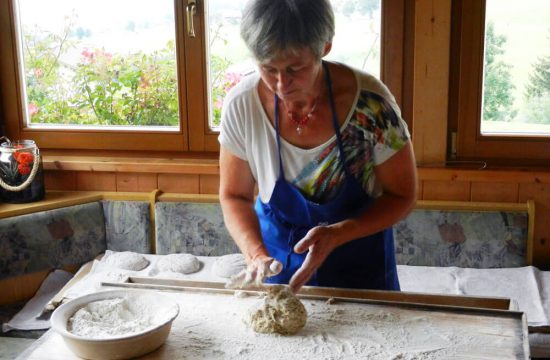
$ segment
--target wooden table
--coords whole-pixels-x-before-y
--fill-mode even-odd
[[[248,297],[238,298],[231,295],[232,291],[224,289],[216,283],[134,278],[130,278],[124,286],[150,289],[178,301],[180,313],[165,344],[154,352],[144,356],[143,359],[343,359],[499,359],[529,359],[527,324],[523,313],[506,309],[507,299],[476,298],[392,292],[318,288],[304,288],[300,295],[308,312],[308,321],[304,329],[294,336],[256,334],[242,322],[243,315],[259,301],[254,292],[250,292]],[[77,359],[65,345],[61,336],[50,330],[18,358],[38,360]]]

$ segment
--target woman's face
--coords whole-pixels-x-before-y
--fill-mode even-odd
[[[261,79],[270,90],[278,95],[279,98],[286,102],[293,101],[300,101],[319,94],[319,75],[322,68],[320,59],[316,58],[308,47],[292,51],[287,52],[271,60],[259,63],[259,68]]]

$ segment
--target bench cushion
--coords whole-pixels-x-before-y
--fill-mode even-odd
[[[240,252],[230,236],[224,225],[220,204],[172,202],[160,202],[155,204],[156,222],[156,254],[187,253],[203,256],[217,256]]]
[[[105,226],[102,208],[99,202],[91,203],[67,207],[30,214],[0,219],[0,278],[4,278],[71,265],[79,265],[95,257],[106,250]]]
[[[397,263],[403,265],[442,266],[451,266],[475,268],[493,268],[516,267],[527,265],[526,255],[528,234],[528,213],[521,213],[494,211],[473,211],[423,210],[417,209],[410,213],[408,217],[394,226],[394,232]]]
[[[150,222],[149,203],[136,201],[101,201],[102,206],[105,219],[105,224],[107,249],[114,251],[131,251],[141,253],[151,253],[151,246],[149,238],[150,230]]]

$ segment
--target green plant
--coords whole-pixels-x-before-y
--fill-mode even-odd
[[[25,29],[24,41],[28,112],[31,123],[66,125],[135,126],[177,126],[179,122],[178,90],[174,41],[169,41],[164,48],[147,54],[142,52],[127,54],[108,53],[104,48],[92,49],[82,48],[79,40],[69,40],[73,24],[70,20],[60,35],[37,28],[31,30]],[[226,92],[240,80],[240,75],[226,72],[233,63],[225,57],[211,54],[211,90],[213,126],[219,126],[221,119],[221,108]],[[81,49],[79,61],[71,65],[60,60],[73,49]],[[219,25],[213,35],[212,41],[227,41],[220,35],[223,25]]]
[[[168,42],[164,48],[149,54],[140,53],[128,54],[111,54],[102,49],[82,49],[80,61],[75,65],[71,66],[59,60],[71,49],[80,47],[77,42],[69,42],[70,26],[66,26],[63,35],[56,35],[43,30],[25,31],[25,63],[28,104],[28,112],[32,123],[80,125],[141,125],[174,126],[179,123],[179,113],[175,53],[175,45],[173,41]]]
[[[512,93],[515,87],[512,82],[510,71],[511,66],[498,59],[504,52],[503,47],[506,42],[506,36],[495,34],[494,23],[488,22],[486,31],[485,48],[484,88],[483,99],[483,121],[509,121],[515,117],[517,111],[513,110],[512,106],[514,99]]]

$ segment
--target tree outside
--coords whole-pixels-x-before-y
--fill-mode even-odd
[[[550,124],[550,52],[549,55],[539,57],[533,65],[529,75],[529,81],[527,84],[525,94],[527,112],[526,113],[527,121],[533,123]],[[548,49],[550,49],[550,28],[549,28],[547,37]]]
[[[511,80],[510,70],[511,66],[500,59],[500,57],[504,52],[503,48],[506,42],[506,36],[495,34],[494,24],[489,22],[486,29],[485,46],[484,88],[483,99],[483,121],[509,121],[516,116],[517,110],[512,109],[513,101],[513,91],[516,89]]]
[[[486,134],[504,133],[522,136],[550,134],[550,93],[549,89],[550,77],[550,30],[547,26],[550,22],[550,8],[545,0],[525,0],[520,3],[514,0],[486,0],[486,22],[484,82],[481,133]]]

